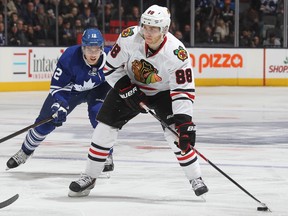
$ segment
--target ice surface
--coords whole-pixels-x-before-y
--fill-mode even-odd
[[[206,202],[195,196],[172,152],[164,141],[160,124],[152,116],[141,114],[126,125],[120,133],[119,142],[114,149],[115,169],[109,180],[103,176],[97,180],[96,186],[91,192],[89,197],[79,198],[69,198],[67,195],[70,182],[77,179],[84,168],[92,131],[87,115],[87,106],[83,104],[74,110],[63,127],[57,129],[44,141],[27,163],[13,170],[5,171],[7,159],[18,151],[25,136],[25,132],[0,144],[0,203],[18,192],[20,197],[14,204],[0,210],[0,215],[11,216],[46,216],[50,215],[57,216],[175,216],[183,215],[212,216],[256,216],[261,215],[288,216],[288,88],[282,87],[198,87],[193,119],[197,125],[197,142],[196,147],[201,153],[272,210],[272,213],[256,212],[256,208],[262,206],[241,190],[201,158],[200,162],[204,179],[210,190],[205,197]],[[48,92],[0,92],[0,139],[33,123]]]

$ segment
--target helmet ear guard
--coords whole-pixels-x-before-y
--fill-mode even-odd
[[[171,21],[170,14],[168,8],[159,6],[157,5],[151,5],[141,16],[141,21],[140,19],[141,26],[142,28],[144,24],[146,25],[160,27],[160,29],[161,33],[165,35],[168,31],[170,26]]]
[[[97,46],[101,48],[102,50],[104,47],[104,41],[103,37],[101,33],[98,29],[94,28],[89,28],[84,31],[82,35],[82,47],[85,46]]]

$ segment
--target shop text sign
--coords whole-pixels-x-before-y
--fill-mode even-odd
[[[268,49],[270,50],[266,50],[266,63],[265,65],[266,77],[275,78],[288,78],[288,53],[287,49]]]

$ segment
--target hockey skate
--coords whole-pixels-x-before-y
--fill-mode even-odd
[[[31,155],[27,155],[21,148],[19,151],[8,160],[6,164],[7,166],[6,170],[7,170],[18,167],[19,165],[24,164]]]
[[[192,179],[190,182],[192,186],[192,188],[194,191],[196,195],[196,196],[200,196],[207,192],[208,192],[208,188],[204,183],[201,177],[195,179]]]
[[[88,196],[90,193],[91,189],[93,189],[95,185],[96,179],[97,178],[92,178],[91,176],[82,173],[79,180],[71,182],[69,189],[70,189],[68,195],[70,197],[79,197]]]

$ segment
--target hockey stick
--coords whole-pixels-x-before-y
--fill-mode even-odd
[[[265,205],[267,204],[263,203],[250,193],[239,184],[223,171],[213,163],[209,160],[206,157],[193,147],[193,150],[203,159],[207,162],[214,168],[223,175],[229,180],[233,183],[244,192],[256,201],[262,205],[262,207],[258,207],[257,210],[260,211],[272,211]],[[174,130],[157,115],[148,107],[142,102],[141,101],[140,106],[144,109],[159,121],[163,127],[167,128],[170,132],[171,131],[178,139],[179,137],[178,133]]]
[[[38,122],[24,128],[9,135],[5,137],[0,139],[0,143],[1,143],[18,135],[21,134],[26,131],[30,129],[38,126],[48,122],[54,119],[53,118],[51,115],[50,117],[49,117]]]
[[[2,202],[0,202],[0,209],[1,209],[13,203],[19,198],[19,194],[17,194],[12,197]]]

